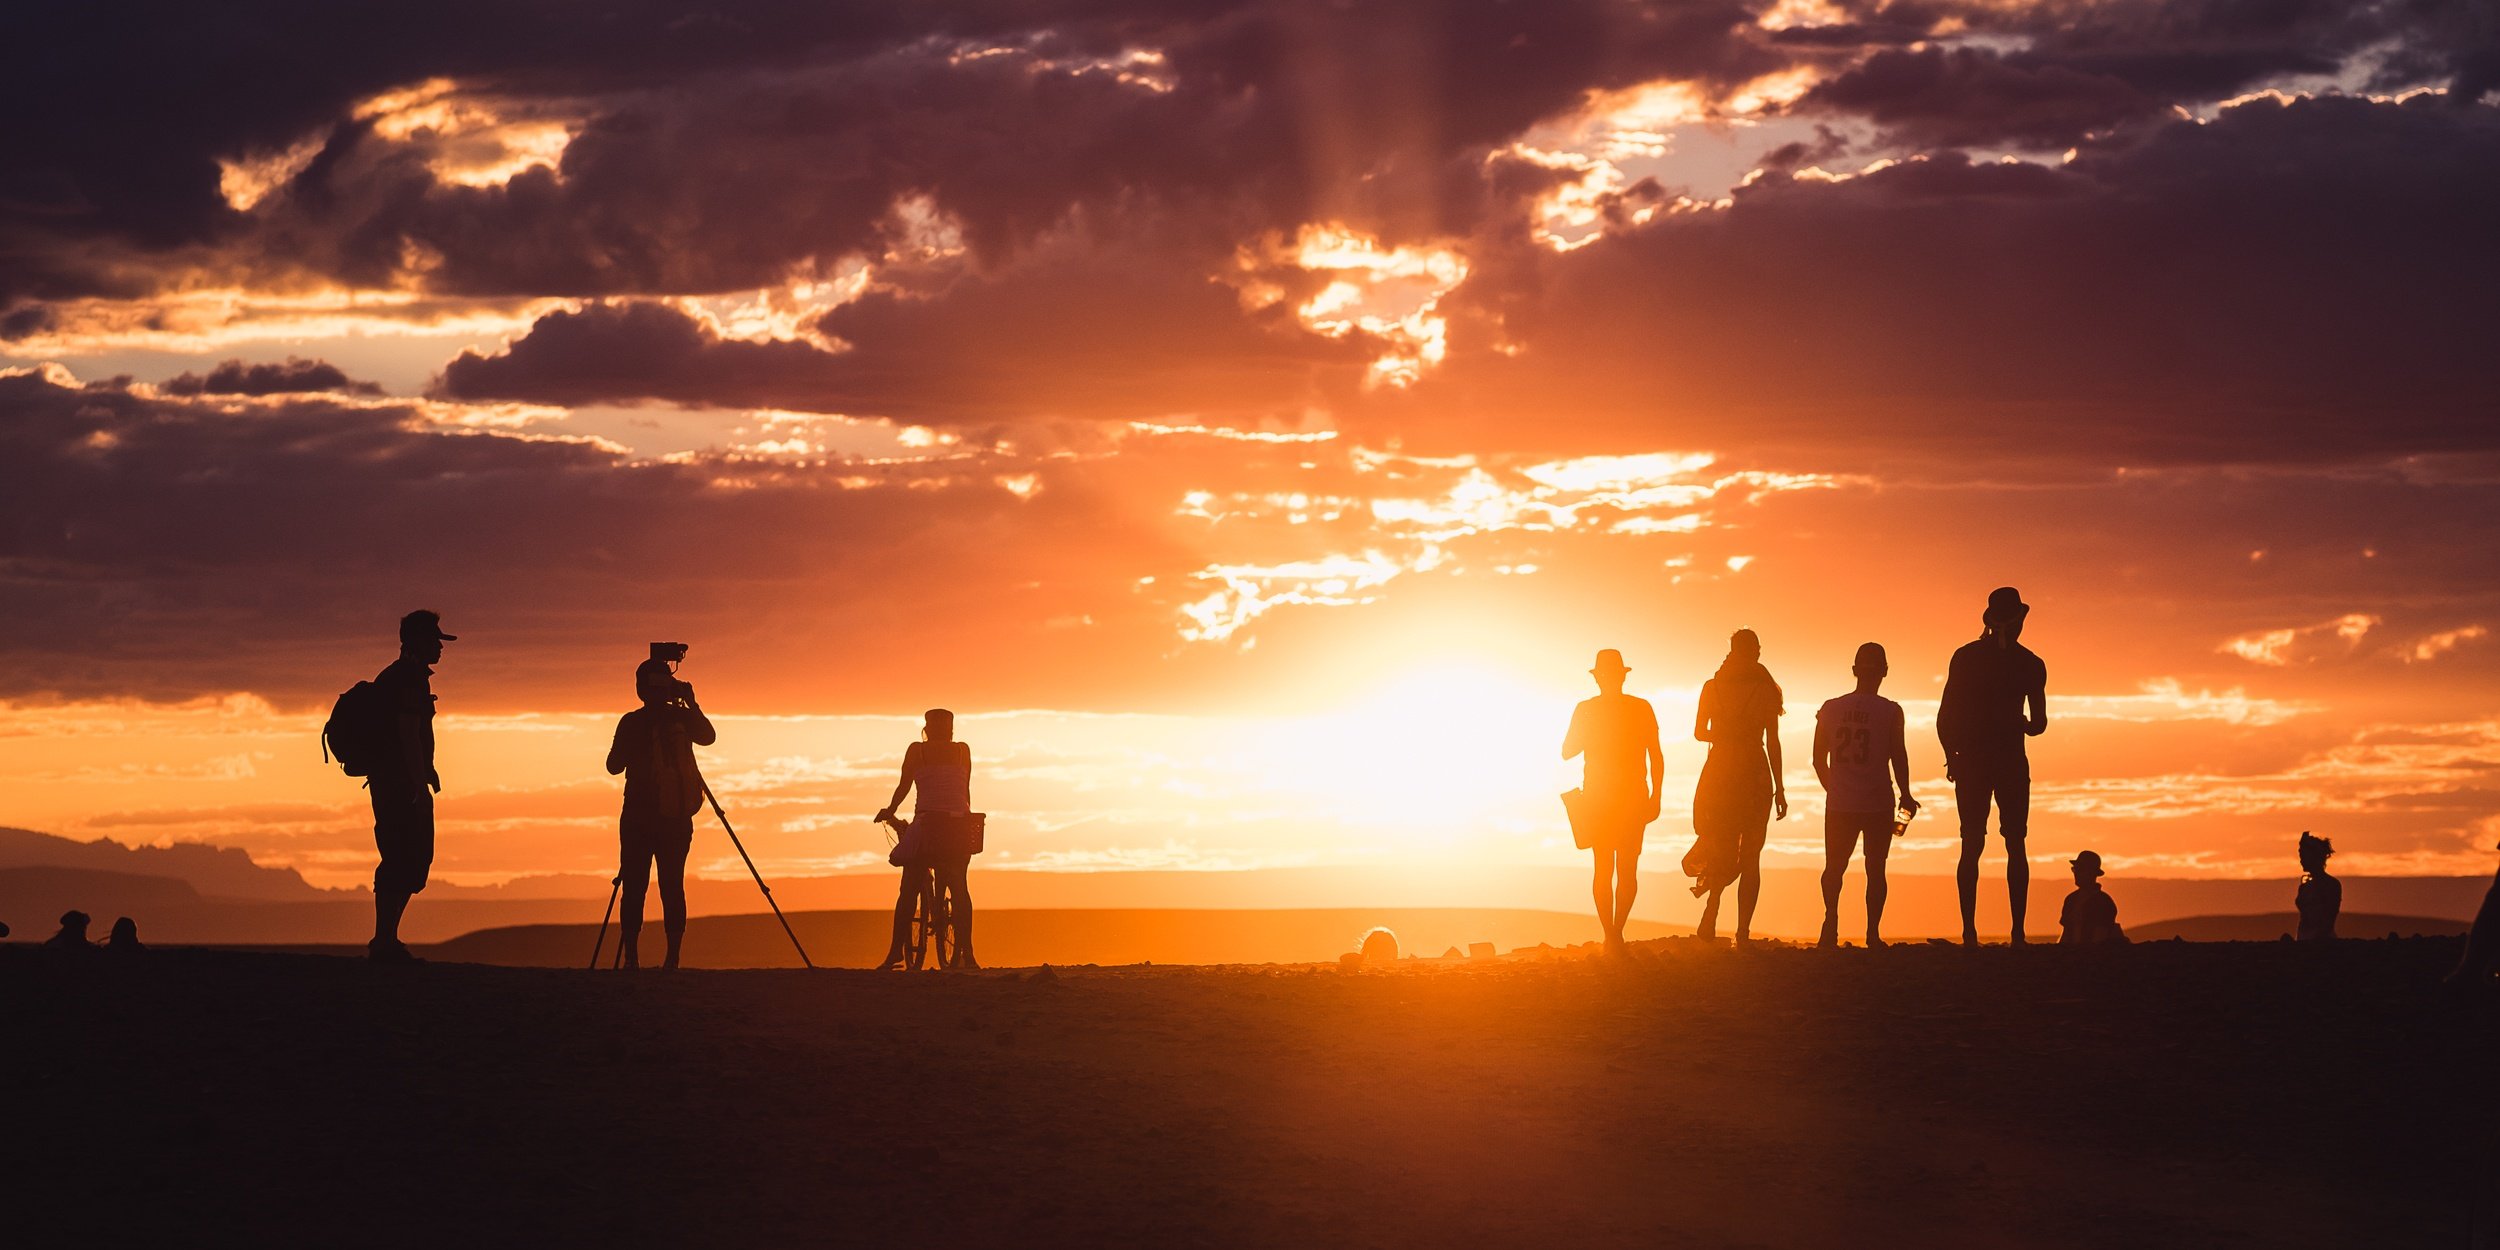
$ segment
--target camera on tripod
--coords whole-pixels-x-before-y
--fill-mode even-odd
[[[649,644],[650,661],[668,664],[672,676],[669,681],[674,688],[668,702],[682,705],[690,703],[692,694],[691,685],[673,677],[676,665],[684,661],[689,649],[689,644],[678,642],[654,642]]]

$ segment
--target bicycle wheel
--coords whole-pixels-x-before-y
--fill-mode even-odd
[[[939,924],[934,917],[936,887],[929,876],[923,873],[914,897],[906,960],[906,969],[916,971],[929,966]]]
[[[931,883],[924,897],[929,900],[931,965],[939,969],[950,969],[956,964],[957,942],[953,919],[956,902],[953,891],[933,875]]]

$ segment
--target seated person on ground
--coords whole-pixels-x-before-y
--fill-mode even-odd
[[[2496,874],[2493,883],[2487,891],[2470,930],[2465,952],[2459,964],[2445,979],[2451,985],[2470,986],[2487,982],[2496,963],[2500,963],[2500,874]]]
[[[2099,879],[2103,874],[2100,858],[2096,851],[2084,850],[2069,863],[2077,886],[2065,901],[2061,912],[2062,944],[2081,945],[2115,945],[2127,943],[2128,939],[2118,923],[2116,901],[2100,886]]]
[[[2303,874],[2295,897],[2299,917],[2297,937],[2302,941],[2334,940],[2336,923],[2340,910],[2341,882],[2326,871],[2327,860],[2334,852],[2331,840],[2304,832],[2300,835],[2298,854]]]
[[[93,949],[87,933],[92,919],[82,911],[70,910],[61,917],[59,931],[45,943],[46,947],[56,949]]]

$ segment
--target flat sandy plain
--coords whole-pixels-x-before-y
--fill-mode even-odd
[[[877,1245],[2266,1247],[2459,1246],[2488,1204],[2500,1000],[2435,988],[2458,945],[2428,938],[2336,945],[2158,943],[2087,957],[2054,949],[1730,950],[1680,938],[1641,943],[1628,960],[1571,955],[1345,972],[1308,966],[1019,969],[970,975],[787,971],[579,972],[166,949],[126,959],[0,947],[10,1245]]]

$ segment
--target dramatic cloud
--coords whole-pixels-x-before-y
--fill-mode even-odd
[[[379,393],[379,388],[370,383],[353,381],[341,370],[328,362],[290,357],[279,363],[248,363],[239,359],[224,361],[204,375],[186,372],[162,384],[166,393],[178,395],[222,394],[257,396],[287,393],[330,391],[370,395]]]
[[[1842,686],[1857,642],[1885,640],[1915,717],[1990,585],[2025,588],[2062,725],[2041,770],[2043,811],[2134,863],[2242,872],[2325,813],[2358,863],[2453,866],[2492,837],[2489,706],[2500,685],[2490,293],[2500,287],[2500,37],[2482,16],[2428,0],[1385,0],[954,0],[849,7],[791,1],[309,10],[248,0],[207,13],[51,6],[12,29],[33,55],[1,81],[0,294],[0,734],[208,720],[175,759],[109,760],[74,744],[24,781],[108,827],[187,830],[275,847],[326,873],[363,854],[281,745],[327,697],[386,658],[391,620],[422,602],[454,622],[446,698],[553,782],[513,775],[458,814],[463,872],[493,878],[499,837],[577,838],[604,792],[563,771],[651,637],[689,637],[726,709],[795,718],[723,776],[783,822],[775,852],[818,867],[860,852],[808,843],[876,788],[843,715],[1037,708],[1082,760],[1024,741],[1018,759],[1058,787],[1016,796],[1051,864],[1240,864],[1389,846],[1387,808],[1429,813],[1482,856],[1551,836],[1550,788],[1501,761],[1539,755],[1593,648],[1623,647],[1674,717],[1737,625],[1756,626],[1799,699]],[[1144,777],[1186,799],[1101,798]],[[122,785],[164,787],[161,800],[98,805]],[[1166,716],[1088,738],[1090,717]]]
[[[2481,346],[2481,293],[2500,280],[2500,255],[2483,223],[2500,215],[2500,113],[2423,98],[2399,106],[2353,99],[2259,100],[2128,143],[2089,147],[2061,165],[1972,161],[1957,154],[1881,164],[1848,176],[1770,174],[1738,192],[1725,210],[1666,213],[1559,256],[1522,248],[1451,295],[1451,362],[1412,391],[1375,402],[1373,415],[1411,436],[1463,446],[1556,436],[1771,448],[1814,462],[1923,463],[1928,472],[1975,471],[2028,459],[2105,469],[2163,463],[2312,461],[2482,448],[2496,368]],[[1575,420],[1562,428],[1518,420],[1566,398]]]
[[[1117,421],[1191,414],[1245,420],[1292,417],[1350,395],[1377,345],[1362,334],[1336,340],[1308,332],[1281,308],[1246,313],[1230,288],[1149,255],[1061,246],[992,277],[960,272],[925,290],[875,289],[831,309],[809,326],[817,340],[731,340],[675,308],[651,303],[602,304],[548,316],[500,355],[463,354],[446,367],[441,388],[447,396],[572,404],[641,399],[886,416],[929,425],[976,425],[1035,418]]]

